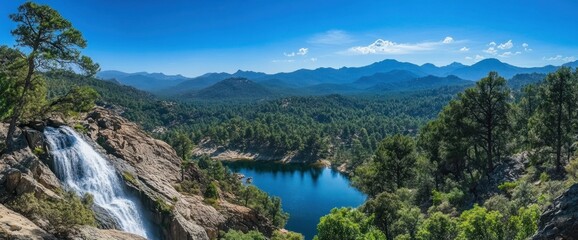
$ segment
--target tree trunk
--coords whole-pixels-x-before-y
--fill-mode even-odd
[[[557,125],[556,146],[556,170],[561,173],[561,166],[562,136],[562,99],[559,99],[557,113]]]
[[[14,142],[13,138],[19,118],[21,117],[24,106],[26,103],[26,99],[25,101],[27,91],[31,88],[32,77],[34,72],[34,59],[30,57],[28,59],[28,69],[23,90],[18,102],[14,108],[13,114],[10,119],[9,128],[6,138],[6,146],[8,150],[14,150]]]

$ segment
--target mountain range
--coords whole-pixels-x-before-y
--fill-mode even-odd
[[[269,74],[258,72],[240,70],[234,73],[209,73],[193,78],[188,78],[181,75],[167,75],[160,73],[126,73],[118,71],[102,71],[96,75],[102,80],[115,80],[120,83],[160,95],[193,98],[212,99],[232,97],[237,98],[246,98],[244,91],[249,92],[258,98],[274,95],[312,95],[338,93],[343,94],[369,92],[398,91],[436,88],[441,86],[464,85],[469,84],[484,77],[491,71],[496,71],[502,76],[508,79],[520,74],[546,74],[556,70],[559,66],[548,65],[543,67],[535,67],[529,68],[513,66],[495,59],[484,59],[470,66],[455,62],[446,66],[439,67],[429,63],[421,65],[389,59],[361,67],[355,67],[304,69],[286,73]],[[526,81],[523,76],[531,77],[531,81],[535,81],[536,75],[521,75],[516,81]],[[565,63],[563,66],[578,67],[578,61]]]

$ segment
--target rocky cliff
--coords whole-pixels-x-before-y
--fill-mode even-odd
[[[551,239],[562,240],[578,239],[578,184],[575,184],[564,193],[553,201],[551,205],[543,212],[539,220],[538,229],[538,233],[532,238],[535,240],[547,240]]]
[[[220,230],[236,229],[244,231],[257,230],[269,235],[275,230],[270,221],[251,209],[222,200],[212,204],[206,204],[202,196],[180,193],[173,186],[179,182],[180,170],[180,159],[172,148],[167,143],[150,137],[135,124],[103,108],[97,108],[84,118],[67,123],[54,119],[21,128],[18,132],[18,150],[0,155],[0,203],[5,203],[17,196],[32,192],[37,195],[59,198],[60,183],[50,169],[50,158],[41,132],[44,126],[49,125],[57,127],[65,124],[76,127],[86,138],[89,143],[115,166],[119,175],[123,176],[128,187],[140,198],[152,217],[153,222],[159,227],[159,236],[163,239],[213,239],[217,237]],[[69,238],[83,239],[83,234],[101,239],[118,239],[114,237],[120,232],[79,226]],[[188,174],[194,178],[202,178],[198,169],[190,168]],[[0,125],[0,139],[4,138],[7,126]],[[34,236],[41,237],[50,233],[35,231]],[[100,221],[99,227],[108,226],[102,218],[97,217]],[[119,239],[137,239],[139,237],[127,235]],[[1,227],[0,233],[10,231],[11,227]],[[33,221],[31,227],[21,229],[37,229],[32,226],[42,221]],[[41,231],[44,226],[37,226]]]

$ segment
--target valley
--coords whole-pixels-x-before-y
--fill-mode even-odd
[[[316,2],[232,1],[225,3],[190,1],[157,2],[37,1],[0,1],[0,39],[0,239],[77,240],[433,240],[515,240],[578,239],[578,92],[577,32],[574,27],[576,3],[564,1],[554,3],[464,2],[457,5],[448,1],[336,2],[329,6]],[[491,14],[480,10],[492,5]]]

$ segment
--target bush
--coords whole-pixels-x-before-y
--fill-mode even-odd
[[[204,194],[205,197],[211,199],[219,199],[218,188],[215,182],[211,182],[207,187]]]
[[[166,203],[162,198],[158,197],[156,199],[155,197],[156,209],[156,210],[162,213],[169,214],[171,214],[173,209],[173,206]]]
[[[196,182],[188,180],[185,180],[179,183],[174,186],[176,190],[182,193],[187,193],[197,195],[201,193],[199,186]]]
[[[72,226],[79,225],[85,225],[96,226],[96,222],[94,213],[91,209],[93,203],[93,199],[92,195],[86,195],[82,198],[71,192],[64,192],[64,196],[60,199],[36,198],[33,193],[28,193],[20,196],[10,203],[8,206],[27,217],[32,219],[37,218],[46,220],[50,223],[49,226],[53,229],[48,229],[58,234],[62,234],[69,230]]]
[[[222,240],[267,240],[267,238],[261,233],[257,231],[250,231],[246,233],[244,233],[240,231],[233,230],[229,230],[221,239]]]
[[[86,133],[88,130],[85,126],[79,123],[75,124],[73,127],[77,132],[82,133]]]
[[[282,232],[278,230],[274,232],[272,237],[271,240],[303,240],[304,238],[304,236],[302,234],[294,232],[289,232],[291,231],[286,232]]]
[[[33,154],[37,156],[40,156],[45,154],[45,152],[43,148],[41,147],[35,147],[33,150]]]

